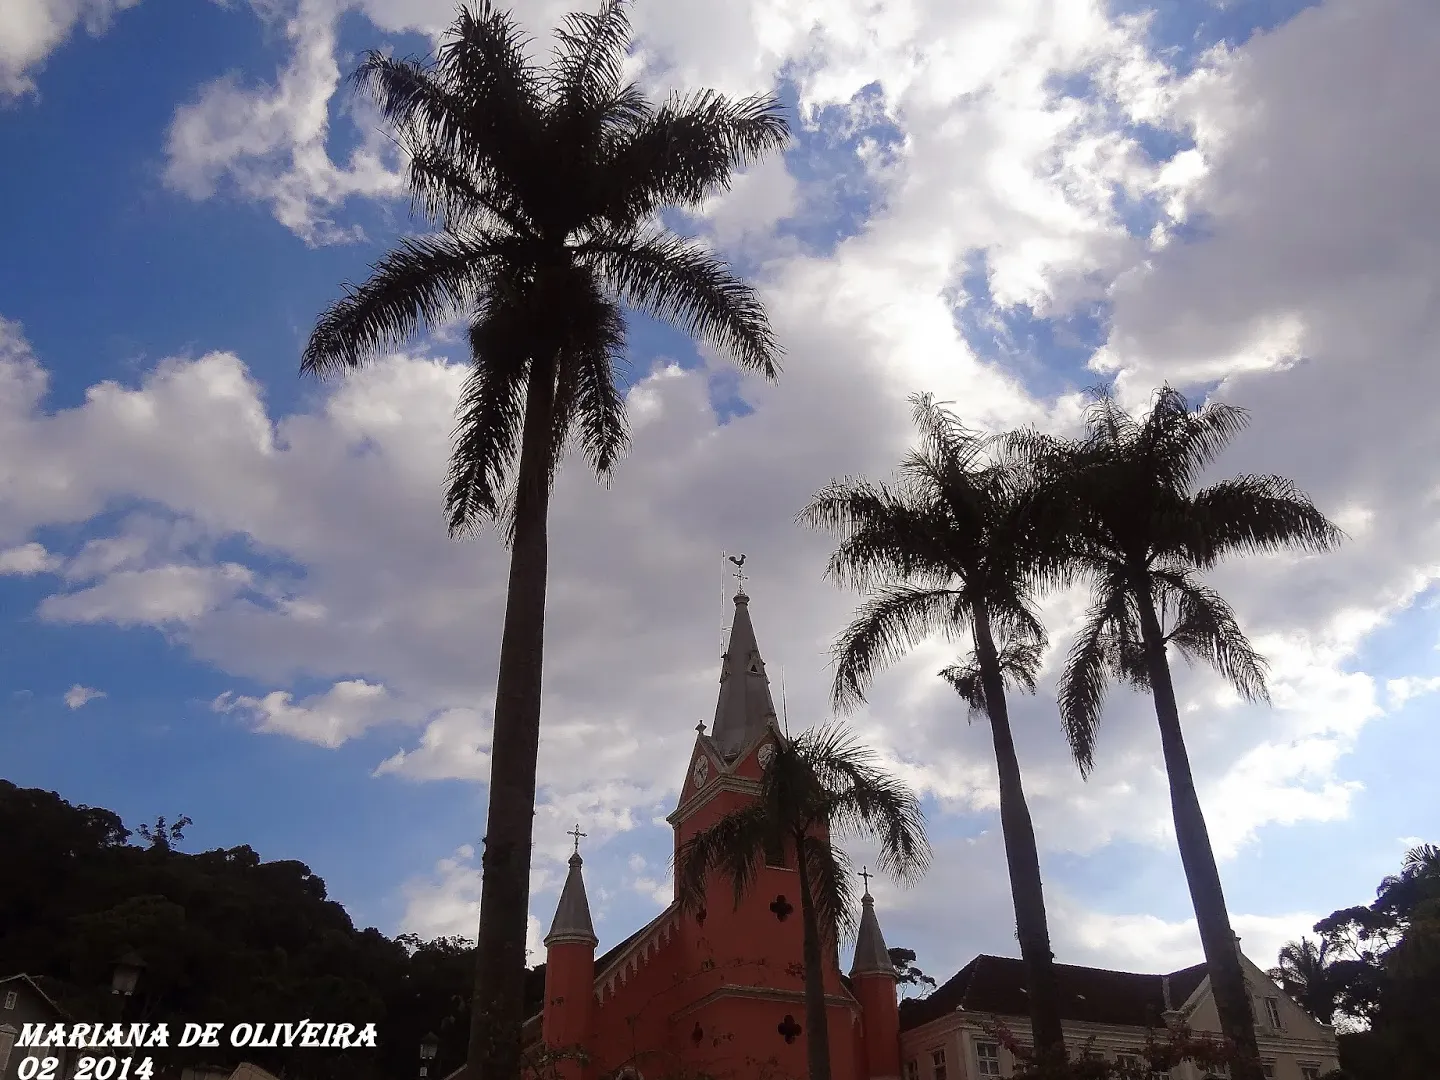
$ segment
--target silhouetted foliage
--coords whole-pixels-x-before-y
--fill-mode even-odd
[[[1352,1080],[1420,1080],[1433,1077],[1440,1053],[1440,945],[1440,851],[1433,845],[1422,845],[1407,852],[1401,872],[1383,879],[1372,904],[1341,909],[1314,925],[1326,958],[1322,975],[1324,994],[1332,996],[1338,1019],[1366,1028],[1340,1036],[1342,1066]],[[1305,945],[1291,942],[1282,950],[1282,968],[1285,956]]]
[[[465,938],[388,937],[375,928],[358,929],[340,904],[328,898],[325,883],[300,861],[265,861],[248,845],[187,855],[173,848],[189,818],[135,830],[148,846],[134,845],[119,816],[107,810],[72,805],[55,793],[0,784],[0,974],[27,973],[79,1021],[113,1021],[120,1002],[109,993],[114,962],[127,951],[137,951],[146,964],[124,1018],[177,1025],[187,1022],[328,1021],[378,1025],[376,1050],[254,1049],[167,1050],[157,1064],[171,1069],[201,1062],[228,1067],[247,1059],[291,1080],[351,1080],[414,1075],[421,1036],[433,1029],[441,1043],[431,1074],[443,1077],[463,1062],[468,1034],[474,948]],[[543,966],[527,978],[527,1012],[538,1012],[543,1000]]]

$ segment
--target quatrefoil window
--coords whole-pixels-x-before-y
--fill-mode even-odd
[[[777,1029],[787,1044],[793,1043],[803,1030],[795,1021],[793,1015],[787,1013]]]
[[[780,893],[769,906],[769,908],[779,921],[784,922],[794,910],[794,906],[789,903],[784,895]]]

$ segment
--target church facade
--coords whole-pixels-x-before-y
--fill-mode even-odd
[[[583,1047],[587,1062],[563,1062],[560,1069],[573,1080],[706,1076],[785,1080],[806,1075],[801,921],[793,852],[774,852],[738,907],[729,881],[714,879],[702,907],[687,913],[674,901],[651,921],[598,959],[579,852],[574,854],[546,942],[545,996],[537,1033],[548,1047]],[[678,803],[670,817],[675,847],[756,797],[765,765],[781,733],[744,592],[738,592],[713,725],[698,729]],[[855,959],[848,977],[842,976],[836,942],[826,944],[824,981],[834,1080],[900,1080],[900,1045],[896,979],[869,893],[864,898]]]

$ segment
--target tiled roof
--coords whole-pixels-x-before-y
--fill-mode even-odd
[[[1056,964],[1061,1001],[1061,1015],[1063,1020],[1140,1027],[1160,1027],[1166,1010],[1165,979],[1169,981],[1170,1008],[1179,1009],[1203,980],[1204,964],[1165,975],[1132,973]],[[1022,960],[981,954],[924,999],[901,1002],[900,1030],[910,1030],[959,1009],[971,1012],[1020,1017],[1029,1015]]]

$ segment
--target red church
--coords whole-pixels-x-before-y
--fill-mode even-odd
[[[674,901],[647,924],[599,958],[578,850],[571,864],[548,936],[543,1011],[526,1025],[528,1042],[540,1037],[548,1047],[582,1047],[588,1060],[563,1066],[572,1080],[710,1075],[719,1078],[800,1078],[806,1075],[801,926],[793,852],[773,854],[737,909],[729,881],[715,879],[703,908],[687,913]],[[717,707],[708,735],[700,724],[677,807],[669,817],[676,846],[756,796],[764,767],[781,733],[745,596],[736,594],[734,620],[722,666]],[[826,950],[825,985],[834,1080],[899,1080],[900,1044],[895,973],[867,890],[849,977],[842,974],[834,941]]]

